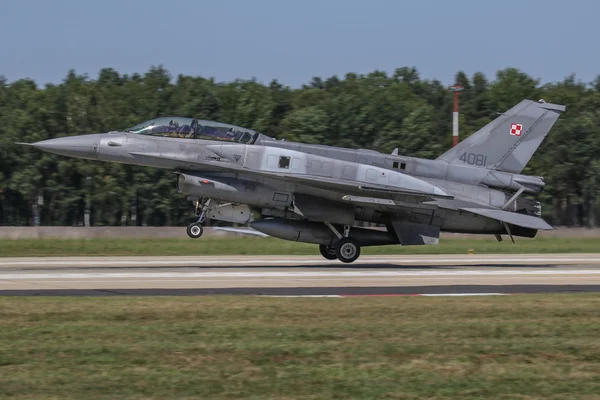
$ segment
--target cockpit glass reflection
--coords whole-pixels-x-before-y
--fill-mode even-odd
[[[146,121],[126,130],[128,132],[144,135],[179,138],[215,140],[241,143],[244,144],[253,144],[258,138],[260,134],[252,130],[232,125],[206,120],[198,120],[194,118],[176,117],[162,117]]]
[[[252,144],[258,136],[257,132],[247,129],[227,124],[218,123],[213,121],[199,120],[198,123],[199,128],[198,137],[200,139],[231,141],[246,144]]]
[[[144,122],[126,130],[128,132],[136,133],[145,135],[180,138],[195,138],[197,131],[197,120],[192,118],[170,117],[163,117]]]

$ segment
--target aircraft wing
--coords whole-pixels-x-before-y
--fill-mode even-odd
[[[259,161],[257,152],[252,153],[253,157],[246,158],[247,145],[210,145],[206,147],[219,156],[233,163],[242,167],[250,173],[260,175],[274,179],[322,189],[339,193],[343,195],[351,195],[366,196],[385,199],[397,199],[402,196],[421,202],[437,199],[450,199],[454,198],[441,189],[430,183],[412,176],[380,168],[375,166],[367,167],[361,164],[353,165],[348,174],[349,179],[337,179],[330,176],[312,175],[306,173],[306,168],[295,168],[299,173],[293,173],[267,165],[262,165]],[[312,155],[293,150],[285,150],[287,159],[294,155],[297,160],[324,162],[332,163],[330,158]],[[274,157],[280,154],[280,150],[271,150],[272,154],[267,151],[268,147],[263,147],[263,156]],[[389,186],[387,182],[395,182]]]
[[[403,190],[388,186],[373,184],[362,184],[354,182],[346,182],[339,180],[319,176],[305,175],[282,175],[286,180],[309,185],[313,187],[319,187],[325,189],[340,191],[350,191],[366,195],[389,197],[393,197],[401,195],[420,197],[424,199],[452,199],[454,196],[442,195],[437,195],[414,191]]]
[[[451,200],[453,196],[426,193],[399,189],[392,186],[388,186],[340,180],[321,176],[284,174],[266,171],[255,170],[248,172],[287,182],[292,182],[300,184],[338,192],[344,195],[343,200],[357,204],[367,204],[382,209],[392,209],[400,207],[437,208],[435,204],[425,204],[435,200]],[[237,170],[244,170],[244,168],[232,162],[215,161],[212,165],[220,169]],[[149,158],[157,160],[172,160],[167,157],[152,153],[130,152],[132,156],[140,158]],[[205,163],[201,165],[206,169],[210,163]]]
[[[480,215],[489,218],[521,227],[540,230],[549,230],[554,229],[550,225],[541,218],[529,215],[495,209],[479,208],[459,208],[465,211]]]
[[[370,202],[380,200],[400,199],[405,198],[411,203],[418,202],[424,202],[439,199],[453,199],[453,196],[434,194],[398,189],[391,186],[387,186],[374,184],[362,184],[358,182],[338,180],[320,176],[305,175],[277,174],[265,173],[269,176],[287,181],[328,190],[332,190],[346,195],[345,200],[359,202]]]

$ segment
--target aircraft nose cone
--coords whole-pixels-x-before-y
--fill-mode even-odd
[[[37,142],[30,145],[47,152],[72,157],[88,159],[97,159],[100,140],[103,134],[90,134],[88,135],[84,135],[51,139]]]

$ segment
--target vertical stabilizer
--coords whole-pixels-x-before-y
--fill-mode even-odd
[[[565,111],[565,106],[547,103],[542,100],[537,102],[529,100],[524,100],[436,159],[447,163],[470,165],[513,173],[520,173],[529,161],[558,118],[561,112]]]

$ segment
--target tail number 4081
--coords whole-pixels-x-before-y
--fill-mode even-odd
[[[482,154],[470,153],[463,153],[461,157],[460,156],[460,160],[467,164],[476,166],[485,167],[487,162],[487,157]]]

